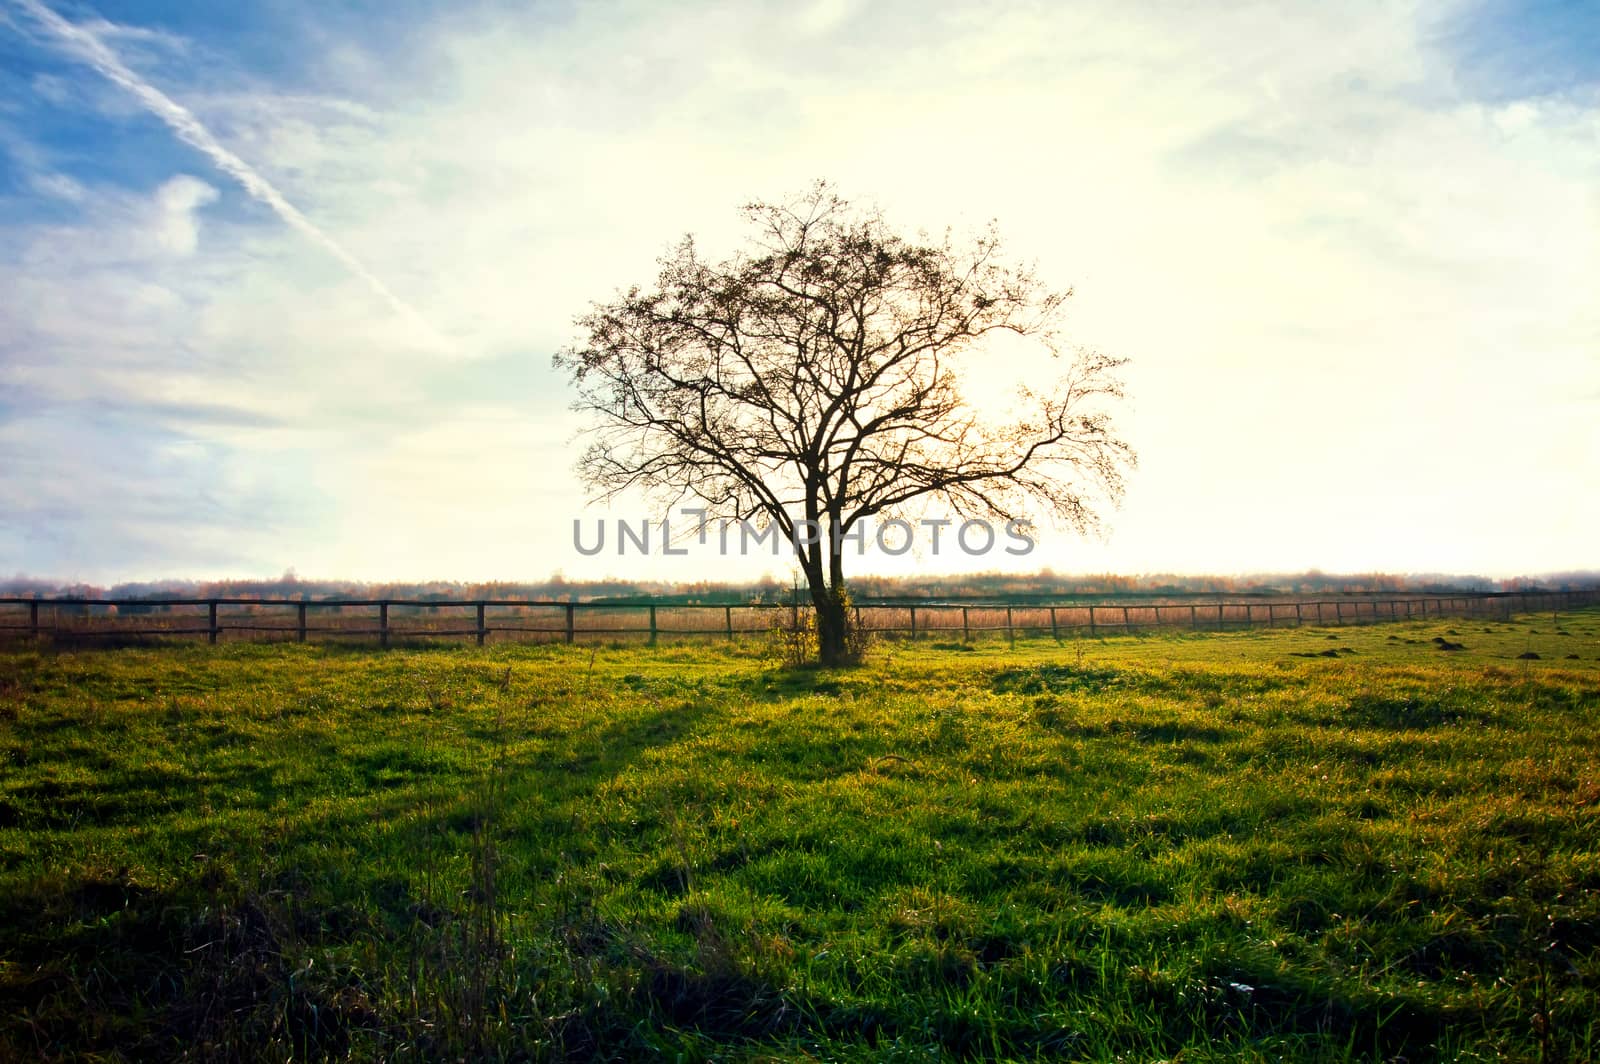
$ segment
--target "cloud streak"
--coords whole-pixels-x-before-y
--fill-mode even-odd
[[[326,252],[369,288],[371,292],[435,346],[448,346],[441,336],[416,309],[398,296],[363,262],[314,223],[247,162],[224,146],[190,111],[134,72],[93,32],[67,20],[38,0],[12,0],[13,5],[59,42],[63,50],[135,97],[148,111],[169,127],[177,137],[209,158],[223,172],[234,179],[253,198],[267,206],[290,227]]]

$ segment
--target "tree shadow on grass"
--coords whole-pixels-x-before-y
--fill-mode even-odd
[[[204,876],[162,890],[136,884],[124,872],[50,877],[0,895],[0,924],[15,929],[6,936],[5,951],[20,962],[0,975],[0,1057],[11,1059],[99,1056],[121,1059],[256,1059],[288,1046],[309,1057],[339,1057],[349,1048],[353,1032],[372,1023],[372,1006],[359,979],[328,971],[298,978],[293,963],[309,929],[320,937],[330,921],[294,911],[267,895],[243,894]]]

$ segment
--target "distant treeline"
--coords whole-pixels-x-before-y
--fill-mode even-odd
[[[903,577],[861,577],[850,583],[857,599],[1009,599],[1090,596],[1208,594],[1454,593],[1538,590],[1556,591],[1600,589],[1600,572],[1584,571],[1502,579],[1446,574],[1330,574],[1319,572],[1222,576],[1168,574],[1120,575],[1112,574],[1064,575],[1045,570],[1031,574],[990,573]],[[443,581],[368,583],[353,581],[300,579],[291,573],[275,579],[203,581],[168,580],[111,585],[64,584],[20,577],[0,582],[0,597],[161,598],[277,598],[308,601],[342,598],[442,601],[486,599],[590,602],[647,599],[657,602],[704,603],[787,602],[796,592],[792,585],[772,578],[746,583],[704,581],[691,583],[616,580],[571,581],[557,575],[543,582],[461,582]],[[802,583],[797,595],[807,596]]]

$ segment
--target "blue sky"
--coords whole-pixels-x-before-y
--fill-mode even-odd
[[[1047,532],[1037,555],[984,563],[1071,571],[1448,570],[1502,574],[1592,566],[1600,501],[1600,110],[1600,6],[1580,1],[1235,5],[1088,2],[1058,5],[863,3],[764,4],[84,3],[0,0],[0,527],[0,572],[85,580],[275,574],[462,579],[624,575],[690,579],[788,573],[781,562],[580,557],[571,547],[571,519],[592,519],[573,473],[569,392],[548,362],[589,302],[651,277],[656,255],[687,230],[716,252],[737,246],[737,204],[787,195],[824,176],[909,229],[998,223],[1014,252],[1075,293],[1074,338],[1132,358],[1125,432],[1142,459],[1104,541]],[[1022,358],[993,365],[992,382],[1023,378],[1035,367]],[[878,559],[867,567],[891,572],[930,561]],[[643,517],[650,509],[624,500],[612,516]]]
[[[1589,0],[1478,0],[1453,11],[1445,18],[1441,44],[1449,51],[1460,83],[1467,93],[1497,102],[1565,93],[1600,81],[1600,6]]]

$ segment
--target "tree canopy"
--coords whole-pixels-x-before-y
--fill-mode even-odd
[[[578,319],[584,338],[555,357],[578,389],[577,409],[593,416],[592,438],[578,463],[584,482],[603,497],[634,488],[666,501],[697,500],[715,517],[770,523],[794,542],[815,603],[823,660],[843,660],[848,635],[842,538],[864,521],[944,505],[956,516],[1031,521],[1037,506],[1080,532],[1096,525],[1100,504],[1118,499],[1134,453],[1115,433],[1111,406],[1124,395],[1117,372],[1124,360],[1065,345],[1061,322],[1070,291],[1051,290],[1026,266],[1005,261],[995,227],[967,240],[903,238],[874,210],[855,209],[823,182],[788,203],[749,203],[743,210],[752,232],[748,247],[721,261],[707,261],[689,236],[663,257],[654,287],[630,289]],[[1022,387],[1016,414],[1001,423],[982,417],[963,393],[963,371],[980,371],[999,333],[1029,339],[1051,355],[1049,377]],[[803,529],[821,526],[830,534],[807,538]]]

